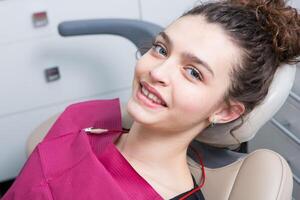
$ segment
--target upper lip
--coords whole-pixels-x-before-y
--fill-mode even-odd
[[[167,105],[167,103],[166,102],[160,94],[155,88],[151,86],[147,83],[145,81],[141,81],[141,85],[147,89],[148,91],[152,93],[160,99],[163,105],[164,104],[166,107]]]

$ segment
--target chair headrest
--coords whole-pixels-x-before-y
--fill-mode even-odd
[[[271,119],[284,103],[289,95],[291,89],[295,78],[296,70],[296,65],[285,65],[278,68],[275,74],[267,95],[263,102],[252,110],[249,114],[244,117],[244,124],[239,128],[233,131],[235,138],[230,134],[230,130],[236,126],[241,123],[241,119],[236,120],[232,122],[224,124],[217,124],[214,126],[206,129],[197,136],[196,140],[209,145],[219,147],[235,147],[239,145],[239,142],[244,142],[248,141],[254,137],[257,132],[267,121]],[[130,128],[132,124],[132,120],[126,111],[125,105],[122,105],[122,121],[124,128]]]

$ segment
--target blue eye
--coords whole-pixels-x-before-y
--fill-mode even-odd
[[[188,73],[190,77],[191,76],[194,78],[192,79],[196,79],[202,81],[203,81],[203,77],[200,71],[196,68],[192,66],[193,67],[188,67],[185,69]],[[167,56],[167,51],[163,46],[158,43],[153,42],[152,44],[152,48],[151,49],[157,53],[163,55],[163,56]]]
[[[165,48],[164,49],[161,45],[154,43],[152,45],[152,49],[156,52],[165,56],[167,56],[167,52]]]
[[[203,80],[202,74],[199,72],[199,70],[193,67],[189,67],[187,68],[186,69],[187,73],[195,79],[197,79],[201,81]]]

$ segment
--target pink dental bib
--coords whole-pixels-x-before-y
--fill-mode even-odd
[[[121,132],[107,132],[99,134],[87,134],[83,129],[88,127],[101,128],[115,130],[122,130],[121,121],[120,103],[118,99],[110,100],[95,100],[82,102],[70,105],[65,110],[59,117],[51,128],[42,142],[38,144],[26,162],[12,186],[1,200],[9,200],[17,199],[28,200],[67,200],[104,199],[159,200],[163,199],[133,168],[122,155],[114,145],[114,141],[120,136]]]

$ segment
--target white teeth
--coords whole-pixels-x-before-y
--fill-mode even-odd
[[[158,104],[162,104],[161,100],[155,95],[154,94],[149,92],[148,90],[143,87],[142,88],[142,93],[149,99]]]
[[[155,97],[156,96],[151,93],[148,95],[148,99],[149,98],[153,100],[155,100],[154,96]]]
[[[142,86],[142,91],[145,96],[148,96],[149,92],[150,91],[148,91],[143,87]]]

